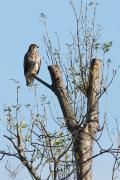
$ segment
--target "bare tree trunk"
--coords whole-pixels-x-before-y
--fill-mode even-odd
[[[62,73],[61,73],[59,68],[57,65],[53,65],[48,67],[51,77],[52,81],[52,85],[51,86],[47,84],[47,87],[51,89],[56,95],[59,101],[65,120],[67,128],[71,133],[73,138],[73,144],[75,160],[76,166],[77,180],[91,180],[92,178],[92,169],[91,171],[92,163],[92,149],[93,141],[98,130],[99,124],[98,113],[98,109],[99,89],[100,69],[100,60],[96,59],[93,59],[90,66],[88,81],[88,86],[85,93],[83,94],[86,94],[87,102],[87,106],[86,121],[81,126],[79,125],[74,112],[72,105],[69,100],[66,88],[65,89],[64,83],[62,77]],[[35,78],[38,80],[41,82],[42,81],[38,79],[40,78]],[[44,85],[47,83],[43,83]]]
[[[93,59],[91,63],[90,71],[89,76],[89,83],[87,91],[87,116],[86,121],[83,127],[82,126],[78,132],[77,131],[76,137],[74,143],[74,147],[76,163],[77,171],[77,180],[91,180],[92,178],[92,147],[93,141],[98,130],[99,125],[98,112],[99,87],[99,83],[100,65],[101,64],[99,60],[95,59]]]

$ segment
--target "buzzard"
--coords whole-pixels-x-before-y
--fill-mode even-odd
[[[34,78],[38,73],[40,68],[41,62],[40,55],[39,57],[38,49],[39,47],[35,44],[31,44],[29,47],[28,51],[27,52],[24,57],[24,73],[26,80],[26,85],[28,86],[32,86],[34,79]]]

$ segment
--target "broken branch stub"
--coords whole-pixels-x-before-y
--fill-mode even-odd
[[[72,133],[77,129],[79,128],[79,126],[76,120],[75,113],[73,109],[72,105],[69,100],[67,91],[65,85],[64,87],[64,82],[62,78],[62,74],[58,66],[56,65],[51,65],[53,66],[48,66],[48,69],[50,73],[52,81],[52,89],[53,91],[56,95],[58,99],[64,116],[66,123],[66,125],[69,131]]]
[[[99,108],[98,106],[100,85],[100,71],[101,61],[98,59],[93,59],[90,66],[89,77],[89,84],[87,94],[88,95],[87,98],[87,114],[86,123],[88,123],[90,127],[92,124],[92,130],[96,131],[94,132],[95,134],[98,130],[99,126]]]

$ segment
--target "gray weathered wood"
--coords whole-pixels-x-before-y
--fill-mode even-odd
[[[89,75],[89,83],[87,91],[87,113],[86,120],[83,127],[77,132],[74,144],[75,157],[76,161],[77,173],[77,180],[91,180],[92,178],[92,168],[91,170],[92,164],[92,158],[91,160],[92,154],[92,150],[93,140],[98,130],[99,124],[98,113],[98,105],[99,91],[100,67],[101,61],[97,59],[93,59],[90,66]]]
[[[50,73],[52,81],[52,85],[48,85],[47,83],[42,83],[45,85],[53,91],[57,97],[59,101],[61,109],[63,113],[65,121],[68,131],[70,131],[72,135],[73,139],[73,146],[75,158],[76,168],[77,180],[91,180],[92,178],[92,169],[91,171],[92,163],[92,149],[93,141],[98,130],[99,126],[99,120],[98,116],[99,112],[98,105],[99,93],[99,89],[100,69],[101,61],[97,59],[93,59],[91,62],[89,72],[88,82],[88,86],[85,93],[87,100],[87,108],[86,119],[83,126],[83,123],[81,126],[79,125],[74,112],[72,105],[69,100],[66,88],[65,88],[63,79],[62,78],[62,74],[58,66],[56,65],[48,66],[48,69]]]

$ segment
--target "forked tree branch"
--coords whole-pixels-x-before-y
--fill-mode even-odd
[[[48,70],[49,70],[52,82],[52,85],[50,85],[41,79],[37,77],[34,78],[37,80],[48,88],[54,92],[57,97],[60,104],[61,109],[63,113],[66,123],[66,125],[69,131],[72,133],[76,130],[76,128],[78,129],[79,128],[79,124],[77,122],[75,117],[75,113],[71,104],[69,101],[68,94],[66,89],[64,85],[63,79],[62,78],[62,74],[58,66],[59,65],[50,65],[52,66],[48,66]]]
[[[75,158],[76,162],[77,180],[91,180],[92,178],[91,174],[92,158],[91,160],[92,154],[92,148],[93,140],[98,130],[99,123],[98,116],[98,98],[99,86],[100,64],[101,66],[100,60],[94,58],[91,62],[89,71],[89,75],[88,80],[89,80],[88,84],[88,88],[86,89],[87,99],[87,114],[85,123],[81,127],[78,123],[72,104],[70,102],[67,91],[66,87],[64,86],[64,82],[62,76],[62,74],[58,66],[59,65],[56,65],[48,66],[48,70],[49,70],[52,82],[52,85],[50,85],[38,78],[36,78],[36,79],[54,92],[57,97],[62,111],[64,116],[65,121],[68,131],[70,131],[72,135],[73,139],[73,143]],[[82,163],[85,162],[87,163]]]

